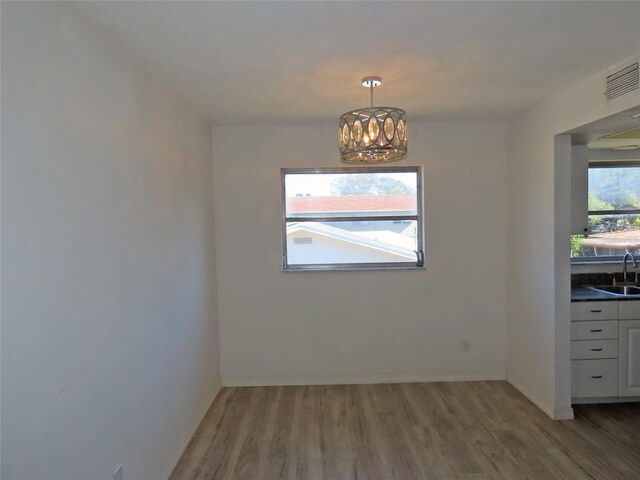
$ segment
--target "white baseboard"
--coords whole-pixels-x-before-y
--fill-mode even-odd
[[[572,407],[561,407],[557,408],[547,405],[541,401],[527,389],[512,378],[507,375],[507,381],[526,397],[549,417],[554,420],[570,420],[574,419],[574,413]]]
[[[204,417],[222,389],[221,381],[219,382],[211,401],[205,405],[202,411],[197,415],[195,420],[187,432],[187,433],[179,442],[177,447],[169,458],[167,465],[164,470],[162,477],[168,480],[175,469],[190,441],[196,432]]]
[[[239,377],[222,377],[223,387],[266,386],[291,386],[314,385],[338,385],[361,384],[410,383],[437,382],[506,380],[505,372],[489,372],[487,373],[451,373],[435,374],[431,373],[415,374],[381,374],[314,376],[294,377],[255,378]]]
[[[570,405],[569,407],[565,407],[555,408],[554,410],[554,414],[552,418],[555,420],[572,420],[575,418],[573,409]]]
[[[640,402],[640,397],[637,396],[633,397],[600,397],[578,398],[572,398],[572,404],[576,405],[587,404],[599,404],[622,403],[636,403]]]

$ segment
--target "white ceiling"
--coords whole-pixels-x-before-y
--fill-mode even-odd
[[[376,105],[388,104],[406,109],[410,119],[504,118],[615,63],[640,51],[640,2],[228,2],[105,2],[75,3],[85,15],[103,25],[151,70],[179,90],[191,104],[208,116],[215,125],[335,121],[340,114],[352,108],[368,106],[368,92],[359,84],[362,76],[376,74],[383,76],[384,85],[376,90]]]
[[[574,144],[587,144],[590,150],[609,150],[626,146],[631,146],[636,145],[640,147],[640,137],[637,131],[640,126],[640,106],[633,108],[610,116],[580,127],[568,132],[572,134],[572,140]],[[640,148],[634,150],[614,150],[608,154],[614,158],[632,158],[637,159],[640,153]],[[629,132],[626,138],[619,139],[613,138],[603,138],[619,132]]]

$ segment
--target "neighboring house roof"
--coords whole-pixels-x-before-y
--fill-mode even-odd
[[[583,240],[582,245],[584,247],[591,247],[627,250],[640,249],[640,229],[636,229],[634,230],[630,230],[595,234],[591,235]]]
[[[404,257],[412,260],[416,260],[415,245],[415,240],[407,236],[391,232],[381,232],[377,231],[369,232],[352,232],[320,223],[293,223],[287,226],[287,234],[299,231],[304,231],[321,235],[369,248]]]
[[[398,212],[415,211],[417,207],[415,194],[408,195],[353,195],[331,196],[304,196],[286,197],[287,211],[289,215],[297,213],[321,213],[350,212],[360,214],[367,212]]]

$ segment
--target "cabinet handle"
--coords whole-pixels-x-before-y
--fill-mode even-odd
[[[592,374],[591,378],[594,379],[598,379],[602,378],[602,375],[593,376]]]
[[[591,351],[598,352],[603,350],[603,348],[592,348]]]
[[[604,331],[601,329],[591,329],[590,332],[596,333]]]
[[[600,309],[596,309],[598,310],[590,310],[591,313],[599,313],[603,311]]]

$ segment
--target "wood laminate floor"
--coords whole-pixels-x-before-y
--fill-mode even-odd
[[[216,479],[328,479],[469,480],[640,479],[640,403],[576,407],[576,421],[554,422],[506,382],[455,382],[440,383],[373,385],[227,388],[222,390],[201,424],[172,475],[171,480]]]

